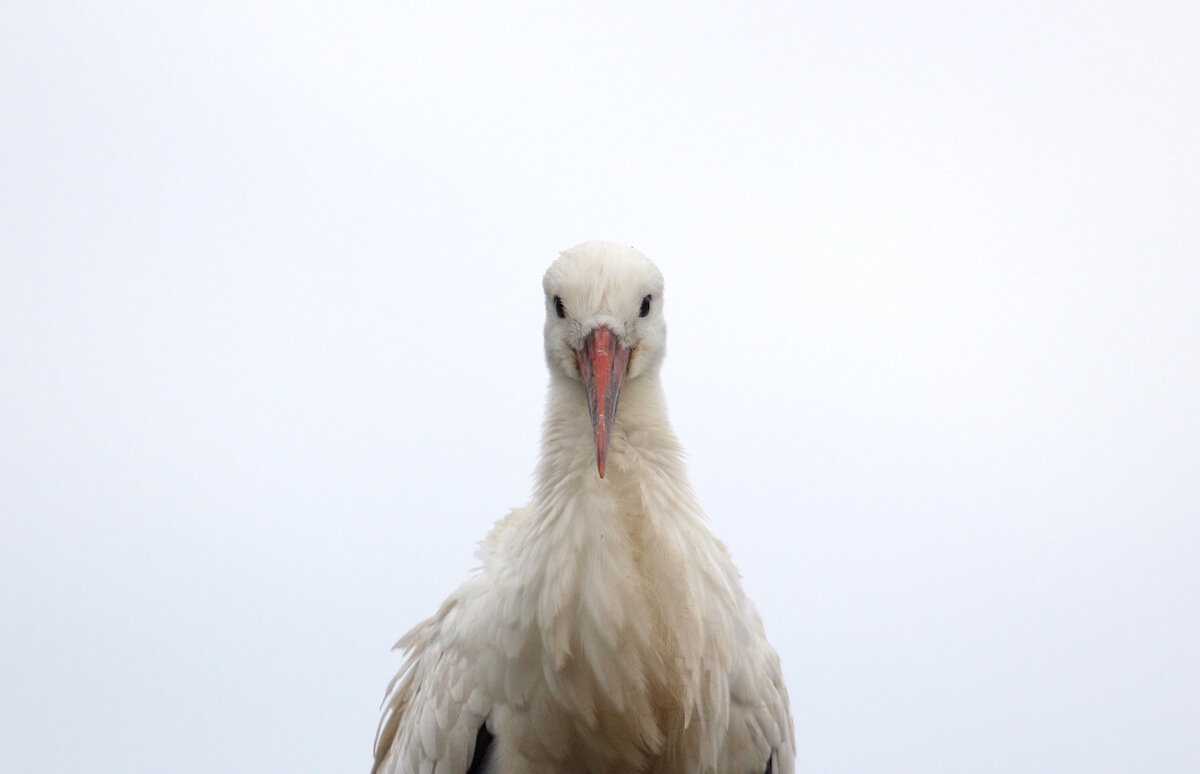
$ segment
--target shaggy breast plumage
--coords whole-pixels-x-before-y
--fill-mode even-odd
[[[658,372],[664,348],[661,275],[640,253],[608,243],[587,243],[564,254],[547,273],[545,344],[551,380],[534,501],[499,522],[481,548],[482,569],[451,596],[435,616],[414,629],[400,642],[410,655],[391,688],[377,740],[376,771],[382,774],[630,774],[792,774],[794,741],[779,663],[724,547],[709,533],[686,478],[679,445],[669,425]]]

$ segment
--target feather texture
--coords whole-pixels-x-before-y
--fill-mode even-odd
[[[658,371],[665,345],[661,275],[639,252],[594,241],[565,252],[547,273],[546,350],[551,379],[534,500],[498,522],[477,552],[482,567],[446,600],[437,613],[400,639],[408,658],[390,686],[376,741],[376,774],[463,774],[484,770],[498,774],[630,774],[760,774],[793,774],[794,735],[780,664],[725,547],[710,532],[686,477],[681,448],[669,424]],[[593,429],[575,358],[584,336],[599,324],[611,329],[632,354],[612,434],[605,478],[596,474]],[[474,755],[485,733],[490,744],[486,763]],[[647,295],[655,301],[653,312],[642,319],[639,306]],[[558,318],[556,298],[567,316]]]

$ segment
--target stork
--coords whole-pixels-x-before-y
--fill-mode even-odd
[[[794,734],[780,663],[724,545],[710,532],[686,476],[682,449],[668,420],[660,373],[665,347],[662,275],[651,261],[632,248],[594,240],[563,252],[545,273],[545,354],[551,377],[533,500],[499,520],[478,550],[482,566],[435,613],[398,641],[408,658],[390,685],[376,739],[374,774],[793,774]]]

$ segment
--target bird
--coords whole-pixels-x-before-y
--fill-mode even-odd
[[[436,611],[397,642],[407,658],[388,688],[375,738],[375,774],[794,774],[795,734],[780,662],[725,546],[713,535],[687,477],[681,446],[669,422],[660,373],[666,345],[662,273],[647,257],[632,247],[596,239],[563,251],[544,274],[544,348],[550,379],[532,500],[496,522],[477,552],[481,565]]]

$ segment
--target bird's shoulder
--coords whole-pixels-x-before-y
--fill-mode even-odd
[[[445,761],[450,772],[467,771],[473,740],[490,711],[496,686],[488,686],[488,661],[506,624],[503,606],[497,603],[496,573],[513,547],[515,536],[527,518],[526,508],[514,509],[495,524],[476,552],[481,563],[475,572],[448,597],[434,615],[416,625],[397,642],[395,648],[406,653],[406,660],[388,688],[384,712],[376,738],[376,774],[396,774],[419,771],[423,760]]]
[[[760,616],[752,601],[743,596],[739,637],[741,645],[734,653],[728,677],[730,730],[725,752],[727,759],[722,770],[752,770],[754,758],[739,762],[740,750],[772,749],[773,774],[791,774],[794,766],[795,741],[788,694],[784,681],[780,658],[768,639]]]

